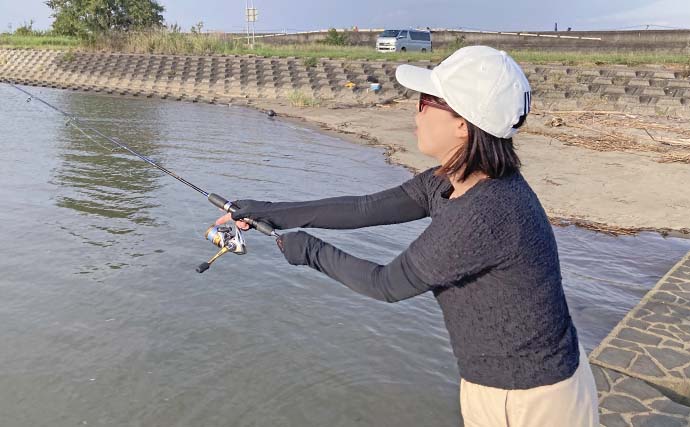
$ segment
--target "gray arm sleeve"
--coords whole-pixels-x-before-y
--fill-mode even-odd
[[[435,288],[440,288],[457,284],[466,277],[477,274],[499,262],[501,250],[494,237],[480,218],[469,219],[459,215],[449,222],[432,221],[431,225],[402,253],[387,265],[382,265],[353,256],[305,232],[288,233],[282,236],[282,246],[285,257],[292,265],[307,265],[342,283],[354,291],[379,300],[390,302],[400,301],[420,294]]]
[[[360,196],[347,196],[302,202],[264,202],[249,200],[239,200],[234,203],[241,208],[233,214],[233,219],[249,218],[270,223],[277,229],[306,228],[343,229],[352,229],[370,226],[401,223],[416,220],[429,216],[426,208],[410,197],[403,187],[399,186],[394,188],[370,195]]]
[[[420,279],[414,266],[409,262],[409,252],[404,252],[386,265],[382,265],[353,256],[319,239],[309,236],[308,265],[317,270],[340,282],[352,290],[369,297],[386,302],[395,302],[410,298],[428,291],[432,288]]]

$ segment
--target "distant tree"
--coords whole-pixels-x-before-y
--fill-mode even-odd
[[[163,15],[164,7],[155,0],[49,0],[45,2],[53,11],[52,15],[55,19],[53,23],[53,29],[56,34],[79,36],[85,36],[112,31],[126,31],[139,29],[160,28],[163,24]]]

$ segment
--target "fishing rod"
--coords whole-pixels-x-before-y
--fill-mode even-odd
[[[205,196],[210,203],[228,213],[236,212],[239,207],[225,198],[217,194],[208,192],[188,181],[172,171],[160,165],[144,155],[134,150],[127,145],[103,133],[80,120],[77,116],[71,115],[46,101],[9,81],[10,86],[29,96],[26,102],[30,102],[35,99],[68,119],[66,125],[73,126],[93,142],[100,145],[93,137],[86,132],[87,130],[133,155]],[[196,269],[199,274],[209,269],[210,265],[221,256],[229,252],[239,255],[246,254],[246,244],[241,230],[240,230],[233,221],[231,226],[219,226],[213,225],[209,227],[205,233],[205,238],[221,249],[215,255],[206,262],[200,264]],[[279,235],[270,224],[248,218],[242,220],[263,234],[277,239]]]

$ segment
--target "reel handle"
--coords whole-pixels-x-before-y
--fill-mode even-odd
[[[223,210],[227,212],[234,212],[237,210],[237,206],[223,197],[214,193],[209,193],[208,198],[209,202]],[[250,218],[244,218],[243,221],[247,223],[263,234],[277,238],[278,236],[273,227],[266,223],[261,221],[254,220]]]

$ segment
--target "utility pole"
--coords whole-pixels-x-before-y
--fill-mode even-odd
[[[245,0],[245,4],[246,22],[246,35],[248,46],[250,46],[249,31],[249,7],[248,0]]]
[[[251,6],[250,8],[249,0],[245,0],[246,8],[246,23],[247,21],[246,27],[247,41],[249,46],[253,49],[255,42],[255,23],[257,19],[258,13],[254,5],[253,0],[251,0]],[[249,31],[250,23],[252,30],[251,43],[250,40]]]
[[[253,16],[252,25],[252,48],[254,47],[255,43],[255,22],[257,18],[257,12],[254,6],[253,0],[251,0],[251,7]]]

